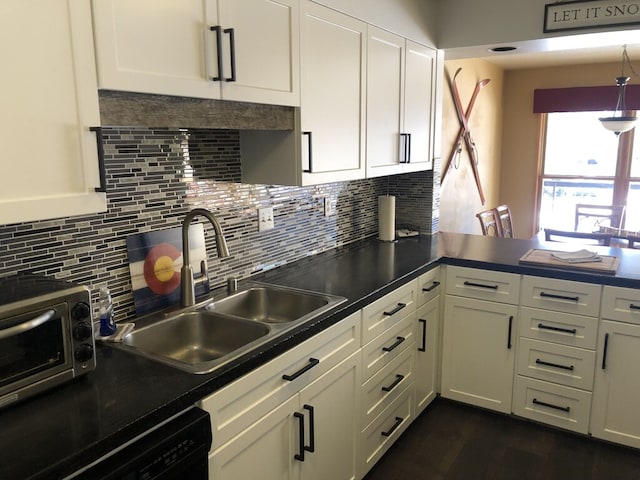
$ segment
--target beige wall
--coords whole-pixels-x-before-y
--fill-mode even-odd
[[[620,64],[596,64],[561,67],[506,71],[504,75],[504,126],[502,134],[502,155],[500,184],[499,188],[501,201],[512,206],[516,235],[521,238],[530,238],[535,232],[534,226],[537,222],[534,216],[534,210],[537,198],[536,183],[538,168],[539,115],[533,114],[533,93],[536,88],[556,88],[580,86],[613,85],[620,69]]]
[[[463,142],[463,150],[459,158],[459,168],[450,168],[441,186],[439,230],[444,231],[482,234],[475,214],[483,209],[495,207],[500,201],[500,163],[502,143],[502,118],[503,70],[483,60],[459,60],[445,62],[445,80],[443,86],[442,162],[443,168],[452,149],[459,129],[459,123],[449,87],[448,78],[453,75],[458,68],[462,68],[456,79],[463,107],[466,110],[476,84],[479,80],[487,78],[491,81],[480,91],[469,121],[469,126],[478,151],[478,168],[486,201],[483,207],[477,190],[467,148]]]
[[[581,86],[613,85],[620,68],[619,64],[600,64],[504,71],[482,60],[454,60],[445,62],[445,79],[458,68],[463,69],[456,79],[465,109],[476,82],[484,77],[492,80],[480,93],[470,119],[470,128],[479,150],[479,168],[486,199],[485,206],[481,204],[465,146],[460,159],[460,167],[448,172],[442,185],[439,230],[480,234],[480,227],[475,215],[479,211],[504,203],[510,205],[514,219],[514,230],[518,238],[529,238],[535,234],[537,222],[535,215],[538,169],[539,115],[533,114],[533,94],[535,89]],[[445,80],[443,106],[442,163],[446,161],[457,133],[459,124],[448,85]]]

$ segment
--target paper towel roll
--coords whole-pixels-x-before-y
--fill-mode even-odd
[[[378,199],[379,213],[378,217],[379,233],[379,239],[383,241],[395,241],[395,197],[386,195],[387,196],[379,196]]]

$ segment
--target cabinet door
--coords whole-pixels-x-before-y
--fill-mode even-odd
[[[591,421],[591,433],[596,437],[634,447],[640,449],[640,417],[637,413],[637,406],[640,401],[640,377],[637,373],[637,368],[640,363],[640,326],[601,320],[598,339],[595,380]]]
[[[211,98],[220,98],[220,82],[214,82],[212,78],[221,75],[217,70],[216,35],[209,27],[218,25],[216,0],[93,0],[92,4],[96,43],[97,66],[99,87],[103,89],[121,90],[148,93]]]
[[[516,336],[516,306],[490,302],[447,295],[445,299],[442,371],[442,395],[449,398],[510,414],[514,372]]]
[[[300,106],[299,69],[299,2],[295,0],[218,0],[219,22],[223,29],[222,52],[223,64],[222,99],[297,106]]]
[[[436,297],[426,304],[418,309],[416,328],[416,347],[417,351],[416,356],[415,378],[416,400],[416,416],[426,408],[436,395],[436,389],[437,373],[439,368],[437,351],[438,351],[439,324],[440,314],[440,297]]]
[[[304,1],[301,31],[301,71],[302,93],[301,104],[302,158],[303,184],[343,181],[364,178],[365,174],[364,137],[365,104],[366,24],[360,21],[311,2]]]
[[[90,8],[84,0],[68,0],[52,2],[45,0],[4,0],[0,20],[0,60],[2,64],[2,89],[0,93],[0,128],[3,151],[2,173],[0,183],[0,224],[37,220],[100,212],[106,210],[105,193],[96,193],[95,188],[100,186],[96,138],[90,127],[99,125],[99,117]]]
[[[407,40],[406,47],[405,95],[404,104],[404,123],[403,132],[408,135],[408,157],[405,164],[402,164],[403,172],[426,170],[432,168],[432,160],[431,137],[433,125],[434,105],[433,101],[436,66],[436,52],[432,49]]]
[[[313,408],[313,439],[315,451],[305,454],[304,462],[300,462],[303,480],[347,480],[356,478],[356,441],[359,433],[360,379],[359,352],[344,361],[315,382],[300,392],[300,412],[304,414],[306,420],[310,415],[310,408]],[[307,443],[313,440],[308,437]]]
[[[218,449],[209,455],[209,480],[243,480],[257,478],[268,480],[299,480],[299,467],[294,457],[297,451],[299,435],[297,421],[292,415],[298,406],[298,396],[296,395],[267,414],[248,428]]]
[[[366,134],[367,176],[372,177],[399,173],[398,168],[400,160],[400,135],[402,129],[405,64],[405,39],[369,25],[368,31],[367,80],[367,130]]]

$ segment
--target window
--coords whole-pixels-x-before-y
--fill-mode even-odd
[[[601,127],[598,117],[607,116],[610,112],[563,112],[545,114],[546,123],[543,159],[540,180],[540,203],[539,222],[541,228],[548,227],[571,231],[574,227],[576,204],[611,205],[626,205],[626,212],[622,220],[624,229],[640,231],[640,135],[634,135],[635,129],[617,136]],[[599,225],[609,225],[608,221],[594,218],[592,223],[579,224],[578,230],[592,230]]]

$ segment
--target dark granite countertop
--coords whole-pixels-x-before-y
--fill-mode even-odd
[[[190,374],[108,346],[98,346],[96,370],[85,377],[0,412],[0,479],[52,479],[64,477],[152,427],[189,407],[203,397],[313,335],[441,262],[450,264],[636,288],[640,288],[640,250],[598,247],[599,253],[621,257],[616,275],[590,274],[518,265],[519,258],[531,248],[571,250],[566,244],[543,244],[535,240],[498,239],[472,235],[441,233],[433,237],[404,238],[394,243],[383,243],[370,239],[307,258],[256,276],[251,279],[344,296],[349,300],[310,324],[306,324],[213,373],[202,375]]]

